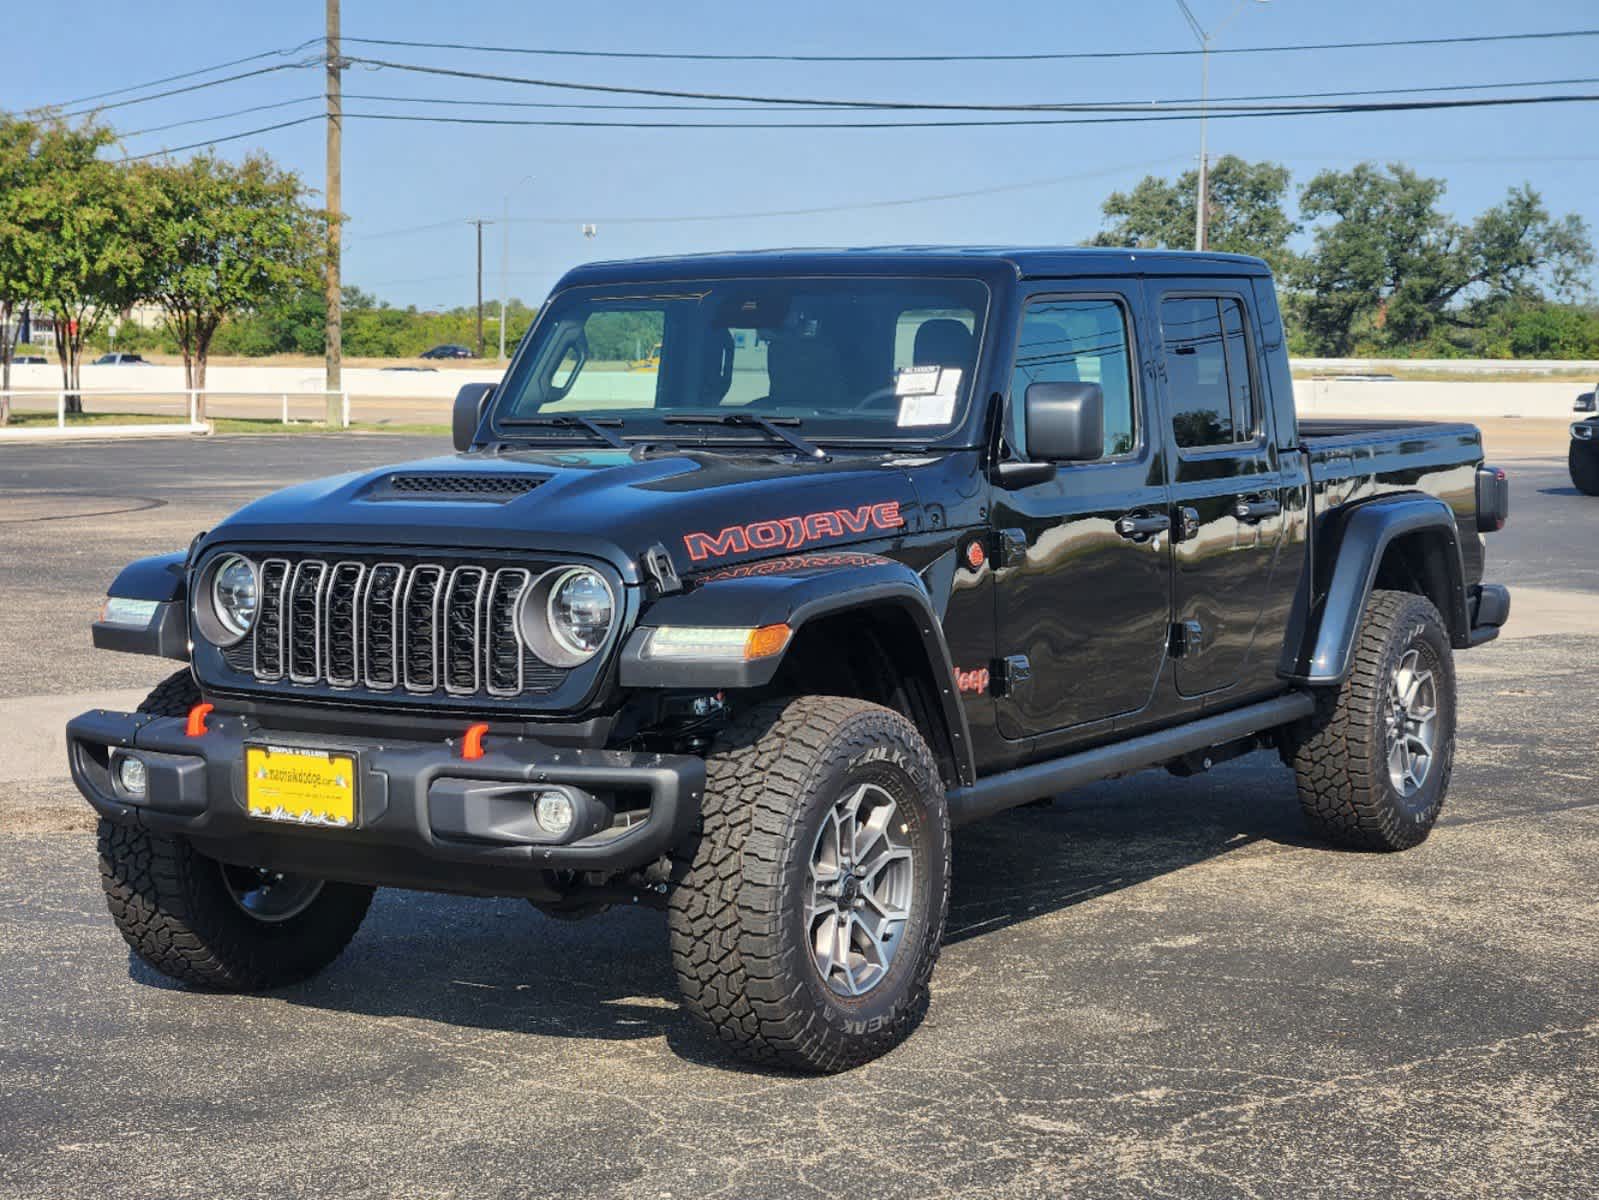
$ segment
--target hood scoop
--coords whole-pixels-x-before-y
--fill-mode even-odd
[[[447,473],[442,472],[405,472],[392,474],[379,480],[368,492],[365,499],[379,501],[505,503],[526,494],[548,480],[546,475],[518,472]]]

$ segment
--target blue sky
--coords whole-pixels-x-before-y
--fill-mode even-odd
[[[1100,200],[1148,173],[1171,175],[1194,163],[1199,131],[1193,123],[1041,128],[868,131],[759,131],[472,128],[349,120],[345,129],[346,278],[396,303],[436,307],[470,302],[473,286],[472,216],[500,219],[508,192],[511,294],[538,299],[567,267],[587,259],[757,246],[941,242],[1074,243],[1098,228]],[[810,0],[804,5],[669,3],[429,5],[418,0],[343,0],[345,35],[583,49],[843,54],[1183,48],[1194,41],[1173,0],[1123,0],[1119,3]],[[1447,207],[1465,217],[1496,201],[1512,183],[1532,182],[1555,213],[1575,211],[1599,230],[1599,104],[1221,121],[1210,124],[1210,151],[1285,161],[1301,183],[1319,168],[1398,159],[1448,181]],[[348,54],[553,79],[731,92],[970,102],[1178,99],[1198,96],[1198,58],[993,64],[714,64],[546,58],[347,45]],[[46,5],[17,6],[8,16],[0,104],[16,110],[63,101],[319,37],[322,3],[82,0],[64,37],[60,12]],[[1599,77],[1599,37],[1490,45],[1212,58],[1211,96]],[[1592,0],[1541,0],[1516,6],[1477,0],[1274,1],[1250,4],[1218,35],[1218,47],[1599,27]],[[117,129],[133,130],[321,93],[320,69],[292,69],[105,114]],[[345,74],[346,92],[465,99],[562,100],[544,89],[358,68]],[[258,146],[322,186],[323,127],[313,122],[217,147],[225,155]],[[145,153],[314,113],[318,101],[127,139],[128,153]],[[1046,184],[929,203],[808,215],[676,223],[627,223],[625,217],[684,217],[834,206],[1003,187],[1040,180]],[[498,293],[502,226],[485,231],[486,293]],[[1189,0],[1202,21],[1214,27],[1233,11],[1234,0]],[[397,111],[397,105],[349,99],[348,111]],[[415,112],[477,111],[410,104]],[[592,242],[581,235],[581,222],[599,224]]]

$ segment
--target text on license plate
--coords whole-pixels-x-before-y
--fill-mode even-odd
[[[356,822],[356,763],[353,754],[283,746],[249,745],[245,749],[246,798],[248,815],[258,818],[314,826],[350,827]]]

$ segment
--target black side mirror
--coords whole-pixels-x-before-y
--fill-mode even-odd
[[[1037,382],[1028,386],[1025,395],[1025,423],[1028,458],[1040,462],[1090,461],[1103,457],[1103,392],[1099,384],[1084,382]]]
[[[454,404],[452,424],[453,443],[456,450],[465,451],[471,448],[489,402],[495,391],[495,385],[484,383],[469,383],[459,388]]]

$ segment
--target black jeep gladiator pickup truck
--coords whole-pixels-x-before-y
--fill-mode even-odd
[[[1427,837],[1450,781],[1456,724],[1454,652],[1494,638],[1509,613],[1509,592],[1484,580],[1484,533],[1504,524],[1508,491],[1471,425],[1297,421],[1274,285],[1262,261],[1221,254],[910,248],[740,254],[586,265],[563,278],[499,384],[463,387],[454,410],[455,455],[293,486],[248,506],[180,552],[132,563],[112,584],[95,644],[187,661],[133,713],[90,711],[68,725],[71,773],[99,817],[100,863],[111,915],[136,954],[174,978],[215,989],[258,989],[300,979],[331,963],[355,932],[378,885],[519,898],[566,917],[632,902],[664,907],[685,1006],[744,1057],[828,1072],[868,1061],[902,1040],[924,1012],[948,904],[951,827],[1094,780],[1161,765],[1183,774],[1265,747],[1292,768],[1311,828],[1342,846],[1397,851]]]

